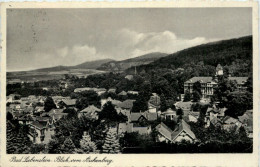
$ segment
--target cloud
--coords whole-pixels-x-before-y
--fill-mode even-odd
[[[169,54],[186,48],[217,40],[215,39],[207,39],[203,37],[198,37],[190,39],[180,38],[172,32],[168,30],[160,32],[139,32],[124,28],[118,31],[111,32],[107,31],[99,35],[92,36],[91,40],[87,43],[61,47],[56,49],[54,52],[42,53],[41,52],[36,54],[36,59],[40,61],[34,64],[38,67],[48,67],[60,65],[70,66],[80,64],[87,61],[93,61],[98,59],[111,58],[117,60],[121,60],[135,57],[143,55],[148,53],[155,52],[160,52]],[[96,43],[91,43],[95,38],[98,39]]]
[[[186,48],[217,40],[215,39],[207,39],[203,37],[197,37],[192,39],[178,38],[173,32],[166,30],[168,31],[159,32],[139,33],[137,32],[124,29],[124,30],[120,31],[121,36],[118,36],[120,41],[127,38],[128,42],[123,45],[130,44],[125,47],[130,51],[128,54],[129,57],[134,57],[153,52],[173,53],[181,50]]]

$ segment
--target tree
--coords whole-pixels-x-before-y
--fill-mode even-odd
[[[97,148],[95,143],[92,141],[91,142],[91,138],[90,135],[84,132],[82,139],[80,141],[80,148],[86,153],[91,153],[96,152]]]
[[[225,114],[230,116],[233,117],[237,118],[237,117],[242,115],[247,111],[245,110],[249,110],[253,108],[253,98],[252,93],[248,92],[233,92],[228,95],[227,98],[226,106],[228,109]]]
[[[45,112],[49,112],[51,109],[56,108],[56,105],[51,97],[48,96],[45,101],[44,104],[44,108]]]
[[[62,146],[62,153],[69,154],[70,154],[75,152],[75,148],[76,148],[73,142],[70,137],[67,137],[64,142]]]
[[[184,102],[191,101],[191,94],[189,90],[186,90],[185,93],[183,102],[184,100]]]
[[[193,101],[195,102],[199,102],[201,97],[201,96],[198,91],[193,91]]]
[[[9,121],[7,121],[6,136],[7,136],[6,139],[6,149],[8,154],[14,153],[16,149],[15,144],[14,146],[15,137],[16,137],[13,131],[12,125],[13,126]]]
[[[111,129],[109,129],[109,131],[107,133],[104,144],[102,147],[102,152],[104,153],[113,154],[120,153],[120,147],[119,140],[116,136],[116,132]]]
[[[180,107],[178,110],[177,108],[176,115],[178,115],[178,120],[181,120],[183,116],[184,113],[182,109]]]
[[[194,83],[193,86],[193,92],[197,91],[198,92],[200,96],[202,96],[201,87],[201,83],[198,81]]]
[[[111,124],[121,122],[127,120],[126,117],[118,114],[113,104],[109,101],[105,104],[104,104],[103,108],[99,114],[99,120],[104,120],[108,122],[109,123],[113,123]]]
[[[83,91],[78,94],[78,100],[76,102],[76,107],[81,110],[89,106],[90,105],[94,105],[98,107],[102,106],[101,105],[100,101],[101,99],[95,91]]]
[[[166,111],[168,108],[165,96],[163,95],[165,94],[161,94],[160,99],[161,102],[160,107],[162,112]]]
[[[142,111],[143,112],[148,110],[148,102],[150,98],[151,94],[151,84],[149,82],[145,82],[140,89],[141,89],[138,96],[136,100],[133,104],[133,106],[131,110],[131,112],[138,112]]]

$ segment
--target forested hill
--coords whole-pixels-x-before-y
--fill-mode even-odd
[[[252,35],[244,37],[216,42],[201,45],[186,49],[169,55],[165,57],[159,59],[149,64],[145,65],[138,66],[137,69],[139,72],[144,71],[148,72],[152,70],[161,69],[165,68],[169,69],[186,68],[198,64],[205,67],[216,67],[218,63],[223,66],[225,71],[234,76],[247,76],[252,70]],[[128,73],[133,71],[133,67],[127,70]]]

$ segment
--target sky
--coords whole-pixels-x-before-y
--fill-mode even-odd
[[[29,70],[60,65],[76,65],[87,61],[91,61],[108,58],[116,60],[121,60],[139,56],[153,52],[173,53],[186,48],[206,43],[220,40],[252,35],[252,13],[251,8],[123,8],[102,8],[86,9],[7,9],[7,71],[18,71]]]

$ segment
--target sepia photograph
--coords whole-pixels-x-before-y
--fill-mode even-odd
[[[5,154],[23,155],[46,154],[96,154],[169,154],[173,156],[179,154],[220,154],[245,153],[250,155],[257,146],[253,144],[254,136],[253,126],[255,114],[253,80],[254,73],[253,66],[253,49],[254,41],[252,7],[200,7],[189,8],[165,7],[60,8],[6,8],[6,64],[5,85],[5,110],[1,115],[5,120]]]

